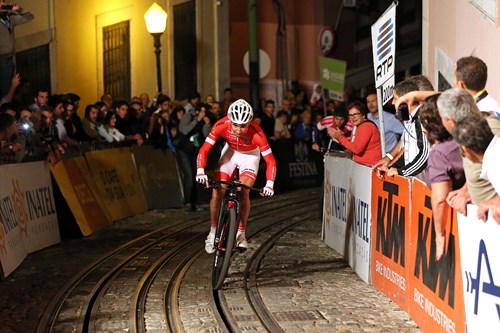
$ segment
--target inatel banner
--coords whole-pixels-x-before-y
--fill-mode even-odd
[[[350,210],[351,184],[351,178],[353,163],[350,159],[326,156],[325,161],[324,209],[323,218],[324,239],[326,244],[331,247],[342,255],[347,256],[349,252],[349,244],[353,235],[347,225]]]
[[[443,219],[445,234],[445,249],[440,259],[436,261],[436,236],[431,201],[431,190],[420,181],[414,178],[412,182],[412,191],[411,245],[407,248],[409,252],[409,288],[412,299],[410,303],[409,314],[422,330],[426,332],[465,332],[465,323],[458,230],[455,211],[446,204]]]
[[[467,205],[467,217],[458,213],[459,240],[461,255],[461,263],[463,286],[465,314],[468,333],[500,332],[500,263],[498,257],[500,253],[500,226],[490,217],[487,223],[477,219],[477,206]]]
[[[387,177],[382,181],[373,172],[372,179],[372,243],[371,276],[373,286],[385,294],[406,311],[408,311],[410,298],[409,281],[409,257],[408,248],[410,244],[410,181],[406,178],[397,176],[393,178]]]
[[[350,265],[362,279],[365,283],[370,283],[370,263],[371,241],[371,227],[372,223],[371,208],[371,193],[372,195],[371,181],[372,169],[369,167],[352,162],[353,166],[352,175],[352,194],[351,211],[352,215],[351,230],[353,234],[349,260]]]
[[[20,264],[27,254],[60,242],[60,238],[49,168],[46,162],[27,163],[0,166],[0,220],[1,224],[0,233],[0,257],[5,277],[9,274]]]
[[[103,207],[107,212],[113,222],[114,221],[130,216],[142,213],[147,211],[147,206],[137,172],[132,158],[132,154],[130,148],[125,147],[107,150],[90,152],[85,154],[86,159],[97,189],[98,195]]]
[[[87,236],[111,224],[110,220],[106,215],[96,194],[95,186],[86,162],[83,156],[64,160],[51,167],[51,171],[79,227],[83,235]]]

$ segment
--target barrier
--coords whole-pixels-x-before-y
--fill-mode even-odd
[[[33,162],[20,164],[0,166],[0,259],[4,276],[8,276],[23,261],[27,254],[60,242],[60,238],[48,164],[44,162]]]
[[[147,206],[136,169],[131,154],[130,148],[126,147],[124,148],[116,148],[108,150],[90,152],[85,154],[86,159],[97,189],[97,193],[108,216],[114,221],[130,216],[142,213],[147,210]]]
[[[468,333],[485,332],[500,332],[500,264],[496,256],[500,253],[500,226],[490,218],[486,223],[477,219],[477,206],[468,205],[467,210],[467,216],[458,214],[459,241],[461,253],[461,273],[463,284],[465,313]]]
[[[462,284],[458,230],[456,220],[456,212],[447,206],[444,223],[446,244],[444,254],[438,262],[435,258],[436,250],[431,201],[431,191],[427,186],[417,179],[412,179],[411,193],[411,215],[410,244],[408,248],[409,283],[410,301],[409,313],[412,319],[424,330],[428,332],[465,332],[464,303]]]
[[[359,165],[345,158],[325,156],[325,189],[323,223],[323,233],[325,242],[346,258],[349,264],[366,283],[370,283],[370,253],[371,231],[371,211],[370,207],[371,201],[370,191],[371,187],[371,169],[365,166]]]
[[[85,237],[111,224],[111,221],[104,211],[96,194],[96,189],[86,162],[84,157],[77,157],[64,160],[51,167],[51,171],[81,231]]]
[[[132,149],[134,159],[147,203],[149,209],[160,209],[178,207],[182,207],[182,199],[183,195],[175,156],[170,150],[164,150],[156,149],[149,145],[144,145],[140,146],[133,146]]]
[[[458,214],[449,207],[445,213],[445,250],[440,260],[435,259],[436,251],[430,189],[417,179],[410,180],[399,176],[379,180],[373,172],[371,178],[371,188],[363,177],[363,170],[356,171],[358,165],[350,160],[336,157],[327,157],[325,161],[325,195],[323,211],[323,236],[326,243],[347,258],[351,266],[356,267],[360,259],[367,260],[371,266],[371,281],[374,286],[405,310],[424,332],[487,332],[500,331],[500,265],[494,256],[500,252],[500,226],[491,219],[486,223],[477,220],[477,207],[468,205],[468,217]],[[371,197],[371,238],[363,232],[368,224],[365,209],[367,197]],[[372,246],[368,257],[359,245],[365,240]],[[359,276],[366,281],[361,269],[355,269]]]
[[[408,179],[397,176],[393,179],[379,180],[373,172],[372,179],[372,217],[372,254],[371,271],[373,286],[389,297],[408,313],[410,295],[408,283],[408,254],[407,249],[410,244],[410,230],[409,226],[410,216],[410,183]]]

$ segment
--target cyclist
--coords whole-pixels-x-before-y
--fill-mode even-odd
[[[214,178],[218,180],[231,180],[237,168],[239,169],[239,178],[241,183],[252,187],[256,179],[259,166],[260,154],[262,154],[267,164],[266,177],[267,181],[261,196],[271,196],[275,193],[273,187],[276,174],[276,162],[264,133],[260,126],[252,121],[253,113],[252,106],[243,99],[239,99],[229,106],[227,116],[216,122],[197,155],[197,171],[196,182],[208,185],[208,178],[204,171],[207,161],[207,156],[219,137],[223,138],[226,142],[223,149]],[[214,189],[210,203],[210,209],[211,227],[205,243],[205,248],[208,253],[214,253],[214,242],[220,206],[225,190],[221,189]],[[236,240],[238,247],[247,249],[248,245],[245,236],[246,225],[250,210],[249,189],[241,188],[239,192],[239,198],[241,206],[240,219]]]

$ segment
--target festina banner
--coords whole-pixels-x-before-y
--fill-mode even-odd
[[[396,36],[396,5],[393,3],[386,11],[371,27],[372,41],[373,58],[375,78],[375,84],[377,88],[386,82],[390,77],[394,75]]]

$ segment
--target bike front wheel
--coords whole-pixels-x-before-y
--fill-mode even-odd
[[[217,291],[223,284],[229,268],[237,230],[236,211],[235,207],[220,207],[223,211],[220,215],[220,220],[217,228],[216,239],[215,250],[214,261],[212,271],[212,288]]]

